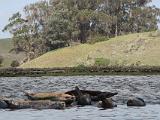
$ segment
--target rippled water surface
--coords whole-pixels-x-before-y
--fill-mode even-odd
[[[15,98],[25,98],[24,91],[29,90],[36,92],[59,91],[65,91],[73,89],[77,84],[81,89],[85,89],[98,90],[105,91],[118,92],[119,94],[113,98],[117,103],[118,107],[114,109],[105,110],[101,110],[97,107],[89,106],[77,108],[77,107],[69,109],[63,110],[19,110],[15,111],[3,110],[0,111],[0,120],[160,120],[160,76],[75,76],[71,77],[38,77],[34,78],[26,77],[5,78],[1,77],[0,80],[0,92],[1,96],[5,96]],[[136,96],[141,97],[147,102],[147,107],[138,108],[134,107],[129,109],[126,105],[127,98],[132,96]]]
[[[26,110],[8,111],[0,111],[0,120],[160,120],[160,105],[149,105],[145,107],[141,108],[127,108],[126,106],[122,105],[121,105],[114,109],[104,110],[100,110],[99,108],[93,107],[88,106],[88,107],[75,108],[63,110],[41,110],[43,111],[35,110]]]

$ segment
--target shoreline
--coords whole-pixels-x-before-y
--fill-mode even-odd
[[[19,77],[23,76],[30,77],[50,76],[71,76],[88,75],[160,75],[160,66],[145,66],[137,67],[133,66],[129,67],[124,67],[118,66],[120,67],[111,66],[107,66],[109,67],[72,67],[54,68],[0,68],[0,77]]]

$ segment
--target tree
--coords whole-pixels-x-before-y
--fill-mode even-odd
[[[46,52],[45,50],[44,43],[42,35],[44,30],[45,30],[45,24],[48,10],[47,12],[46,8],[47,10],[47,3],[45,2],[37,2],[39,3],[31,4],[29,5],[24,8],[25,14],[25,20],[22,16],[19,12],[13,15],[9,20],[10,24],[6,25],[3,31],[9,31],[12,35],[13,33],[14,49],[16,51],[22,51],[26,53],[26,56],[28,61]]]
[[[45,1],[41,1],[33,4],[27,5],[24,9],[24,17],[19,13],[14,14],[9,20],[9,24],[4,28],[4,31],[8,31],[13,35],[14,47],[16,51],[24,51],[26,54],[28,60],[30,60],[41,55],[46,52],[52,50],[62,47],[69,46],[72,41],[78,41],[82,43],[85,43],[92,39],[95,36],[99,36],[113,37],[118,35],[131,33],[138,32],[142,32],[155,30],[158,28],[157,23],[159,22],[160,10],[154,6],[147,5],[153,0],[47,0]]]
[[[3,30],[4,31],[9,31],[12,35],[13,33],[13,39],[12,37],[14,44],[14,50],[18,52],[21,51],[25,52],[28,59],[29,61],[30,59],[31,49],[33,41],[32,43],[32,41],[30,32],[30,28],[27,23],[29,21],[27,20],[26,20],[21,17],[22,16],[19,12],[15,14],[12,14],[14,15],[10,18],[9,19],[10,24],[9,22],[8,26],[7,24]]]
[[[24,11],[26,16],[25,16],[28,21],[27,23],[30,29],[29,32],[30,30],[31,39],[33,39],[33,46],[32,44],[33,49],[32,52],[34,53],[34,57],[36,57],[46,52],[47,52],[45,44],[45,35],[47,34],[44,34],[47,28],[47,18],[49,17],[50,13],[49,9],[49,5],[47,1],[41,1],[39,2],[25,6]]]
[[[151,0],[114,0],[108,0],[107,4],[109,8],[105,10],[107,11],[106,12],[110,14],[112,16],[116,17],[116,21],[113,25],[112,23],[112,29],[111,27],[112,34],[116,35],[115,36],[128,33],[131,32],[141,32],[155,30],[157,29],[157,24],[159,20],[158,20],[157,16],[159,16],[160,14],[158,13],[160,13],[159,9],[158,9],[153,6],[148,6],[149,3],[153,1]]]

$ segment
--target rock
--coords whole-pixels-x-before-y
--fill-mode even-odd
[[[0,96],[0,109],[7,109],[8,108],[8,104],[7,101],[11,100],[11,99],[4,97]]]
[[[4,109],[8,108],[8,105],[4,100],[0,100],[0,109]]]
[[[75,96],[69,95],[69,94],[54,92],[50,92],[52,93],[26,93],[26,96],[31,100],[46,100],[57,101],[61,101],[66,103],[67,105],[70,104],[75,101]]]
[[[100,107],[106,109],[110,109],[118,106],[116,105],[115,105],[112,99],[113,98],[107,98],[105,99],[104,99],[98,103],[98,107]]]
[[[65,109],[66,105],[65,107],[65,102],[60,102],[56,101],[58,102],[47,100],[32,101],[28,101],[22,100],[18,101],[10,100],[12,101],[8,101],[8,108],[11,109]]]
[[[145,101],[141,98],[135,97],[137,98],[129,98],[129,100],[127,102],[127,106],[138,106],[136,107],[146,106],[146,105]]]
[[[91,96],[88,94],[84,95],[82,95],[77,98],[77,104],[80,105],[84,106],[87,105],[91,105]]]

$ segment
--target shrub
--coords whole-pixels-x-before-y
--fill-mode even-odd
[[[79,64],[77,67],[78,69],[82,69],[87,67],[83,64]]]
[[[95,37],[87,43],[91,44],[95,44],[95,43],[109,40],[109,38],[105,36],[97,36]]]
[[[150,32],[148,35],[148,37],[153,37],[153,33]]]
[[[11,63],[11,67],[18,67],[20,65],[18,61],[17,60],[13,60]]]
[[[95,61],[95,66],[100,66],[101,67],[105,66],[109,66],[110,62],[110,59],[102,58],[96,58]]]
[[[157,30],[156,33],[156,37],[160,37],[160,30]]]
[[[160,30],[157,30],[157,31],[149,33],[149,35],[147,36],[152,37],[160,37]]]

